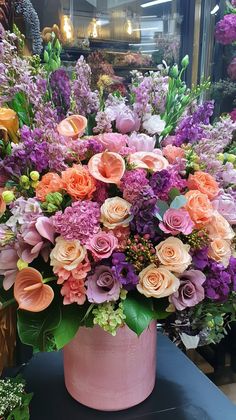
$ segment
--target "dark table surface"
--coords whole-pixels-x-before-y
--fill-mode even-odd
[[[93,420],[97,419],[112,420],[133,420],[137,419],[150,420],[236,420],[236,408],[224,394],[165,336],[158,334],[157,361],[157,376],[155,388],[151,396],[143,403],[131,409],[118,412],[101,412],[84,407],[69,396],[64,385],[63,374],[63,362],[61,353],[43,353],[35,355],[31,361],[24,368],[22,373],[28,383],[28,391],[35,393],[31,405],[31,420]]]

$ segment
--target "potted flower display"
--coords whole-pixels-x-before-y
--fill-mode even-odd
[[[1,31],[0,100],[1,157],[0,168],[1,193],[0,198],[1,223],[0,228],[0,273],[2,277],[0,300],[3,307],[17,302],[17,321],[19,336],[23,343],[33,346],[35,352],[64,349],[65,385],[73,397],[85,405],[101,410],[120,410],[139,403],[151,394],[155,381],[156,341],[156,322],[171,316],[177,318],[183,315],[186,323],[182,331],[183,340],[192,339],[197,343],[218,341],[223,337],[226,325],[235,318],[236,264],[233,226],[236,222],[236,171],[234,167],[235,155],[230,152],[235,124],[228,115],[211,125],[210,120],[215,105],[210,101],[197,106],[197,98],[209,85],[209,80],[190,90],[181,79],[188,65],[188,56],[183,59],[180,67],[175,66],[144,75],[133,71],[131,84],[125,96],[111,88],[116,81],[112,76],[101,75],[94,92],[90,87],[92,74],[83,57],[78,60],[71,80],[60,64],[60,43],[55,39],[48,44],[44,54],[44,64],[35,56],[27,59],[18,55],[14,35]]]

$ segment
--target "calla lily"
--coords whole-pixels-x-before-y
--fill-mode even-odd
[[[111,183],[118,184],[124,174],[125,170],[125,162],[123,158],[119,154],[111,152],[107,152],[97,154],[93,156],[90,160],[88,164],[88,168],[91,175],[96,179],[101,181],[105,183]]]
[[[4,137],[5,139],[6,137],[6,131],[9,138],[10,137],[11,140],[16,143],[18,142],[17,132],[19,128],[19,120],[17,115],[16,112],[9,108],[0,108],[0,130],[3,131]]]
[[[87,120],[84,116],[78,115],[71,115],[65,119],[60,122],[57,127],[58,132],[62,135],[69,138],[76,139],[81,136],[84,132],[87,126]]]
[[[129,163],[134,165],[138,168],[148,169],[153,171],[155,172],[160,171],[167,168],[169,164],[166,158],[165,159],[162,155],[152,152],[138,152],[131,154],[129,158]]]
[[[44,284],[42,276],[40,272],[33,268],[27,267],[22,270],[17,274],[14,286],[14,296],[19,305],[19,309],[26,310],[32,312],[40,312],[47,308],[51,303],[54,297],[54,293],[52,288],[48,285]]]

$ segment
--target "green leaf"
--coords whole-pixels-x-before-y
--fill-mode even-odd
[[[56,346],[59,351],[62,348],[73,339],[77,332],[81,324],[81,322],[84,316],[86,311],[84,306],[80,306],[76,304],[72,304],[74,305],[63,306],[62,310],[62,314],[61,321],[53,332],[54,337]]]
[[[169,194],[168,194],[171,201],[173,201],[177,196],[181,195],[181,191],[180,193],[179,189],[175,188],[172,188],[169,192]]]
[[[164,201],[160,200],[157,200],[156,206],[156,210],[154,214],[154,216],[160,220],[161,221],[163,220],[163,216],[164,214],[169,208],[168,204]]]
[[[51,342],[48,341],[48,337],[49,333],[51,333],[57,328],[61,321],[61,311],[59,303],[56,298],[51,306],[45,310],[41,312],[35,313],[22,310],[18,310],[17,319],[18,330],[19,336],[22,342],[33,347],[34,352],[45,351],[52,351]]]
[[[176,197],[175,198],[170,205],[170,208],[175,209],[179,209],[184,206],[187,202],[187,200],[184,195],[180,195]]]
[[[152,300],[147,298],[140,294],[136,293],[130,293],[124,302],[124,313],[126,317],[125,322],[131,330],[132,330],[139,336],[147,328],[154,317],[154,314],[152,308]]]

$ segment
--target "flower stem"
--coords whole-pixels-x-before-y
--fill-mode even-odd
[[[57,280],[57,277],[55,276],[51,276],[53,277],[49,277],[44,279],[43,280],[44,285],[46,283],[48,283],[52,281]]]

